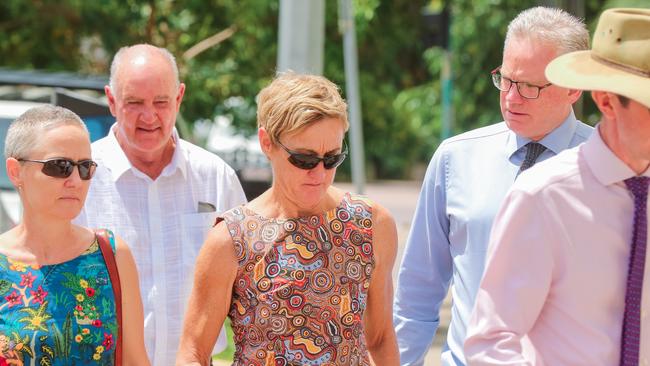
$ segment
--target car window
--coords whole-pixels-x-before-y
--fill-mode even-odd
[[[94,117],[84,117],[83,119],[87,126],[90,135],[91,143],[107,135],[114,121],[113,116],[98,116]],[[2,156],[2,163],[0,167],[0,189],[14,189],[12,184],[7,175],[5,166],[4,165],[4,145],[7,131],[12,120],[13,119],[1,118],[0,116],[0,156]]]

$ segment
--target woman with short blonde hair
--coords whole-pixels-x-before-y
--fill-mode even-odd
[[[335,85],[323,77],[291,74],[282,74],[260,93],[258,104],[258,135],[261,147],[273,167],[272,187],[250,203],[232,209],[222,215],[221,220],[211,231],[198,258],[194,286],[186,316],[177,365],[208,365],[210,352],[226,316],[231,318],[236,348],[233,365],[398,365],[399,359],[392,319],[392,267],[395,259],[397,238],[394,220],[386,209],[365,197],[342,191],[332,186],[336,169],[345,159],[348,150],[343,141],[348,127],[345,103]]]

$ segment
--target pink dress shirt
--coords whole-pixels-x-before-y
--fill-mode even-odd
[[[492,229],[487,262],[464,345],[468,365],[618,365],[619,359],[625,294],[633,226],[634,205],[633,198],[622,181],[635,176],[634,172],[611,152],[598,133],[594,133],[586,143],[539,164],[520,176],[505,199]],[[640,365],[647,365],[650,354],[650,320],[648,316],[650,291],[650,260],[646,260],[641,319]],[[650,177],[650,170],[643,174]]]

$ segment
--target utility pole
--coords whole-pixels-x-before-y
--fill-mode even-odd
[[[451,136],[453,128],[454,115],[453,104],[453,83],[452,60],[452,52],[450,44],[451,10],[450,2],[446,0],[431,0],[427,6],[423,9],[422,14],[424,25],[426,32],[423,41],[427,47],[435,46],[443,48],[443,55],[441,64],[441,95],[442,109],[441,132],[441,141]]]
[[[346,86],[346,93],[349,111],[350,131],[350,142],[352,179],[357,193],[364,194],[365,184],[365,162],[360,97],[358,75],[358,66],[356,36],[353,5],[351,0],[339,0],[339,27],[344,37],[344,59]]]
[[[322,75],[323,69],[324,29],[325,4],[324,0],[280,0],[279,25],[279,46],[277,66],[277,72],[291,71],[298,73]],[[365,185],[364,148],[361,121],[360,96],[359,91],[357,51],[355,27],[351,0],[339,0],[339,27],[344,39],[344,57],[347,101],[350,126],[350,150],[352,177],[357,193],[363,193]]]
[[[322,75],[323,69],[324,29],[325,4],[324,0],[280,0],[279,21],[279,41],[277,67],[277,72],[293,71],[297,73],[306,74]]]

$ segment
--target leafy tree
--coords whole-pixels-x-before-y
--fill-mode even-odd
[[[167,48],[176,55],[181,71],[181,77],[188,87],[181,112],[185,121],[210,120],[217,115],[229,115],[240,132],[251,134],[255,131],[255,96],[274,76],[277,53],[279,0],[191,0],[179,1],[157,0],[115,0],[93,1],[71,0],[5,0],[0,3],[0,52],[3,56],[0,65],[23,69],[67,70],[95,74],[107,74],[111,57],[122,45],[146,42]],[[418,162],[425,164],[439,143],[441,126],[440,75],[442,52],[439,48],[427,48],[422,41],[425,34],[421,14],[422,8],[430,1],[392,0],[354,0],[364,138],[369,177],[400,178],[409,175]],[[453,22],[451,28],[455,120],[454,133],[500,121],[498,94],[491,84],[489,71],[500,64],[506,25],[519,11],[542,2],[533,0],[455,0],[450,2]],[[338,23],[338,1],[327,0],[326,8],[324,75],[345,89],[342,41]],[[598,13],[603,7],[601,0],[585,0],[585,12],[588,23],[593,31]],[[608,0],[604,6],[648,6],[648,0]],[[585,97],[585,114],[589,120],[597,120],[597,112]],[[348,164],[339,172],[345,176]]]

